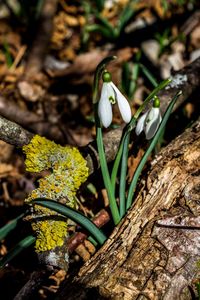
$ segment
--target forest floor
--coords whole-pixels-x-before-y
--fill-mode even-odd
[[[95,138],[95,128],[92,101],[92,87],[95,69],[98,63],[107,56],[116,54],[117,58],[108,68],[113,76],[113,82],[118,85],[128,99],[133,113],[137,110],[146,96],[152,91],[155,85],[192,62],[200,56],[200,7],[197,1],[163,1],[159,0],[141,1],[116,0],[106,2],[102,8],[102,1],[74,1],[54,1],[46,0],[43,7],[33,1],[26,5],[25,1],[4,1],[0,6],[0,115],[19,124],[32,133],[41,135],[62,145],[85,146]],[[32,190],[37,187],[37,180],[46,174],[34,174],[26,171],[24,161],[25,157],[21,149],[0,140],[0,228],[24,212],[24,201]],[[37,269],[37,258],[33,245],[19,254],[0,270],[0,295],[6,295],[2,299],[12,299],[30,278],[31,273]],[[79,190],[79,211],[91,218],[101,210],[108,207],[108,202],[100,172],[96,171],[88,180],[83,189]],[[167,144],[197,118],[197,112],[193,103],[189,99],[174,115],[175,124],[165,134],[156,151]],[[0,242],[0,256],[3,257],[32,230],[28,222],[21,221],[15,229],[4,239]],[[67,274],[60,270],[48,278],[38,291],[38,299],[52,299]],[[71,254],[69,272],[79,268],[96,250],[92,243],[86,242]],[[128,175],[130,179],[144,151],[145,142],[140,142],[136,160],[134,152],[129,158]],[[117,128],[123,124],[118,110],[114,109],[112,128]],[[110,222],[105,229],[110,232]],[[73,225],[71,231],[76,230]]]

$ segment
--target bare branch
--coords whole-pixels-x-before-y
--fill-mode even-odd
[[[12,145],[14,145],[18,147],[22,147],[23,145],[28,144],[34,135],[28,131],[27,131],[24,129],[19,125],[4,118],[0,116],[0,139]]]

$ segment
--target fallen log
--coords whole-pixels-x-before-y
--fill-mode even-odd
[[[140,185],[137,191],[137,196],[129,212],[115,229],[110,237],[103,246],[81,269],[77,277],[67,280],[57,299],[94,299],[127,299],[163,299],[167,300],[190,299],[195,295],[195,281],[200,279],[200,210],[199,193],[200,179],[199,175],[200,165],[200,118],[196,123],[173,141],[159,153],[152,162],[147,178]]]

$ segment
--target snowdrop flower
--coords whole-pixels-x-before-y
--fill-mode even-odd
[[[131,111],[130,106],[127,100],[121,93],[111,80],[111,75],[109,72],[105,71],[102,76],[103,82],[102,91],[101,89],[101,94],[98,106],[98,114],[100,121],[101,119],[102,124],[105,128],[109,127],[112,121],[112,105],[116,103],[118,104],[118,107],[124,122],[129,123],[131,119]]]
[[[155,97],[153,104],[153,107],[148,110],[140,117],[137,123],[136,130],[136,134],[139,135],[143,130],[145,133],[147,141],[148,140],[152,138],[155,134],[162,120],[161,114],[160,111],[160,102],[158,98],[159,97]]]

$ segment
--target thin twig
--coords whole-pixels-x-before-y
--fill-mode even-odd
[[[0,139],[12,145],[14,145],[18,147],[22,147],[23,145],[28,144],[33,137],[34,135],[30,132],[26,130],[19,125],[6,119],[1,116],[0,117]]]
[[[82,232],[77,232],[68,240],[67,244],[67,248],[69,252],[70,253],[71,253],[81,244],[82,244],[87,237],[87,234]],[[100,228],[104,226],[110,219],[110,217],[108,213],[105,209],[102,209],[93,219],[94,224],[98,226]]]
[[[50,273],[49,274],[50,270],[46,270],[42,269],[41,270],[33,272],[29,280],[28,281],[18,293],[15,297],[14,300],[22,300],[29,299],[37,292],[40,287],[48,277]],[[67,252],[68,250],[70,254],[71,253],[81,244],[82,244],[87,237],[87,234],[79,232],[78,232],[74,234],[74,236],[69,239],[67,243]],[[105,209],[102,209],[93,219],[93,221],[99,228],[106,224],[110,219],[110,217],[108,213]],[[53,267],[52,270],[54,270]]]

